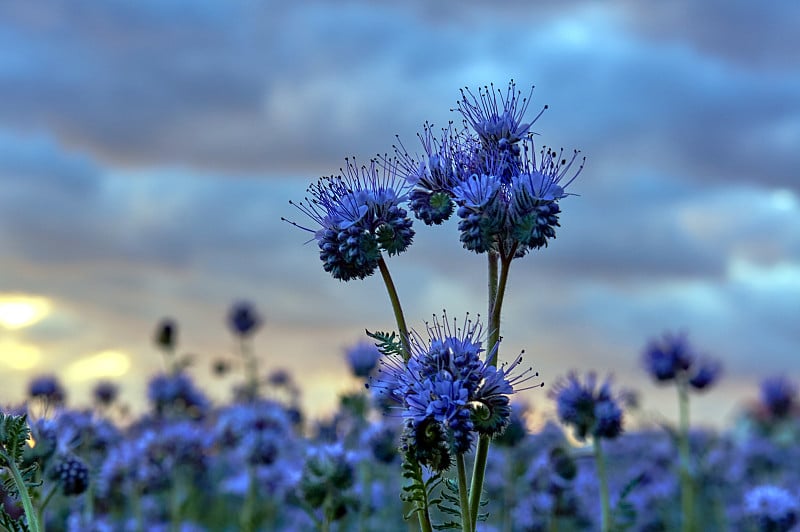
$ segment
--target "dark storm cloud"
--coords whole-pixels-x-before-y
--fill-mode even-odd
[[[365,156],[388,149],[396,132],[409,138],[425,119],[440,123],[458,117],[445,111],[456,101],[458,86],[516,77],[531,75],[539,87],[537,97],[553,106],[543,138],[581,145],[603,171],[655,164],[702,179],[751,181],[794,187],[793,171],[798,162],[794,148],[800,138],[800,80],[788,55],[770,51],[786,40],[756,38],[768,31],[757,23],[780,18],[769,10],[752,9],[756,28],[745,33],[741,4],[714,17],[695,3],[681,2],[650,11],[628,4],[605,5],[582,3],[491,9],[468,3],[449,16],[421,3],[405,6],[311,3],[293,7],[250,3],[198,3],[174,16],[181,8],[156,2],[90,4],[58,2],[42,6],[5,4],[0,38],[16,49],[15,60],[0,62],[0,78],[7,103],[0,112],[0,120],[18,129],[53,129],[70,145],[82,147],[120,164],[180,164],[242,170],[304,169],[314,172],[332,172],[347,153]],[[763,53],[773,58],[769,72],[752,65],[743,54]],[[657,22],[662,30],[652,39],[645,30]],[[775,27],[773,35],[791,35],[783,22]]]

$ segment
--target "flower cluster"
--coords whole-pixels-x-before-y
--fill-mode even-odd
[[[623,414],[618,401],[611,392],[610,380],[606,379],[598,388],[597,378],[594,373],[589,373],[583,383],[575,373],[569,373],[567,377],[557,381],[549,394],[557,401],[557,413],[560,420],[574,429],[575,437],[580,440],[584,440],[589,436],[597,438],[612,439],[618,437],[622,433]]]
[[[665,333],[661,339],[653,340],[646,347],[643,357],[646,370],[657,382],[667,382],[679,379],[684,380],[693,388],[697,390],[703,390],[712,386],[718,379],[721,373],[721,365],[718,361],[705,358],[699,358],[689,344],[685,334],[677,334]]]
[[[346,354],[347,361],[352,374],[356,377],[363,378],[368,378],[378,364],[381,354],[377,347],[369,342],[364,341],[356,344],[347,349]]]
[[[530,122],[523,122],[531,96],[523,97],[512,80],[505,94],[493,87],[480,89],[477,96],[468,89],[463,89],[457,108],[468,128],[456,131],[452,125],[443,130],[441,138],[435,138],[430,125],[426,124],[420,137],[425,154],[421,157],[412,156],[401,143],[396,148],[398,169],[412,187],[409,197],[411,209],[420,220],[429,225],[440,224],[456,212],[459,219],[460,240],[465,248],[476,253],[495,252],[508,259],[525,255],[528,251],[546,246],[549,240],[555,237],[555,228],[559,226],[559,201],[567,195],[565,188],[581,173],[582,164],[573,173],[578,151],[567,157],[562,151],[542,147],[537,158],[530,128],[547,106]]]
[[[786,490],[776,486],[766,484],[753,487],[745,495],[744,507],[745,513],[753,518],[758,523],[758,530],[774,532],[787,532],[793,529],[800,519],[800,506],[795,498]]]
[[[476,435],[494,436],[503,432],[510,420],[511,410],[509,396],[519,390],[517,386],[536,376],[530,368],[513,375],[522,360],[521,356],[508,366],[494,366],[497,345],[481,358],[484,351],[481,339],[483,328],[479,321],[473,321],[467,316],[461,326],[449,322],[445,313],[441,320],[434,315],[432,323],[426,324],[427,340],[415,331],[409,336],[410,356],[406,364],[396,354],[383,359],[380,376],[371,387],[380,393],[387,394],[402,406],[405,428],[401,441],[404,452],[413,452],[420,463],[440,472],[449,469],[453,455],[467,452],[471,449]]]
[[[232,332],[236,335],[243,338],[250,336],[256,332],[261,327],[263,320],[261,316],[253,305],[253,304],[247,301],[240,301],[232,306],[228,315],[228,324]]]
[[[408,187],[391,166],[380,166],[373,160],[369,165],[359,167],[348,158],[339,175],[322,178],[308,188],[309,197],[300,203],[290,202],[320,226],[318,230],[309,229],[292,222],[295,226],[313,233],[318,245],[324,270],[337,279],[344,281],[364,278],[373,274],[379,263],[382,251],[391,256],[405,251],[412,242],[414,234],[411,221],[402,205],[407,200],[406,193]]]
[[[772,418],[779,419],[785,418],[797,407],[797,402],[798,390],[796,385],[790,380],[784,376],[779,375],[765,379],[761,384],[760,388],[761,402]]]

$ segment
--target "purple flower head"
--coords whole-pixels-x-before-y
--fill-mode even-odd
[[[159,323],[156,328],[154,339],[157,346],[165,350],[174,350],[177,343],[177,323],[173,320],[169,318],[164,318]]]
[[[771,415],[775,418],[783,418],[789,415],[795,407],[797,402],[798,388],[793,382],[783,375],[766,378],[761,384],[760,389],[761,401]]]
[[[402,205],[406,200],[408,184],[397,175],[397,166],[391,164],[379,165],[375,159],[367,166],[358,167],[354,161],[348,160],[339,175],[322,178],[308,189],[310,197],[300,202],[290,202],[321,228],[315,230],[290,222],[297,227],[313,233],[318,245],[324,270],[339,280],[363,279],[375,272],[382,250],[391,256],[405,251],[412,241],[414,234],[411,221]]]
[[[228,315],[228,323],[233,333],[239,336],[244,337],[250,336],[254,333],[261,327],[263,320],[261,316],[255,308],[252,303],[245,301],[240,301],[232,306]]]
[[[784,489],[773,485],[758,485],[746,492],[744,503],[745,514],[754,519],[758,524],[759,530],[773,532],[789,532],[798,522],[800,511],[797,499]]]
[[[459,136],[454,132],[451,125],[442,132],[441,138],[434,137],[431,124],[425,123],[423,133],[418,135],[425,153],[422,157],[411,156],[399,139],[395,148],[396,158],[392,161],[383,158],[383,164],[395,164],[400,175],[413,187],[409,193],[409,205],[415,216],[427,225],[439,225],[451,216],[455,207],[452,197],[452,191],[461,181],[462,154]]]
[[[564,423],[572,427],[577,439],[584,440],[589,436],[610,439],[615,438],[621,434],[623,422],[623,413],[618,400],[612,395],[609,378],[598,387],[596,374],[590,372],[583,383],[575,373],[571,372],[566,377],[556,382],[550,392],[550,396],[556,400],[558,417]]]
[[[667,332],[659,339],[651,340],[645,350],[643,357],[644,364],[646,369],[656,381],[663,382],[675,379],[678,373],[688,370],[694,361],[695,357],[685,334],[674,334]]]
[[[54,405],[59,405],[64,402],[66,395],[64,388],[57,377],[53,375],[41,375],[31,380],[29,384],[28,393],[29,397],[42,399]]]
[[[494,251],[519,258],[534,249],[545,247],[550,239],[555,238],[555,228],[559,226],[558,215],[561,211],[558,202],[569,194],[564,191],[582,171],[583,163],[572,173],[579,152],[575,151],[571,157],[565,157],[563,151],[557,152],[544,147],[536,157],[532,139],[523,143],[523,155],[511,164],[492,153],[483,154],[484,159],[473,174],[465,178],[453,190],[454,201],[458,205],[459,227],[462,243],[466,249],[477,252]]]
[[[119,388],[117,384],[111,381],[105,380],[97,382],[93,390],[93,395],[96,402],[100,405],[107,406],[113,403],[116,399],[119,393]]]
[[[78,457],[74,455],[67,455],[59,459],[51,473],[51,477],[58,482],[65,496],[75,496],[84,493],[88,487],[89,483],[89,470],[85,463]]]
[[[702,360],[693,366],[693,373],[689,379],[689,383],[691,387],[697,390],[705,390],[713,386],[718,380],[722,372],[722,366],[720,362],[715,360]]]
[[[501,433],[508,424],[511,416],[509,396],[520,390],[519,386],[535,376],[530,368],[514,374],[521,361],[521,356],[508,366],[494,367],[496,347],[483,358],[482,325],[467,316],[461,325],[449,321],[445,312],[441,320],[434,315],[432,323],[426,324],[427,338],[413,330],[409,337],[411,355],[406,364],[397,355],[383,359],[379,377],[373,381],[372,388],[391,397],[400,404],[408,424],[404,438],[414,440],[417,445],[428,445],[417,458],[430,467],[436,467],[429,459],[446,468],[449,464],[446,454],[467,452],[471,447],[476,434],[495,435]],[[449,450],[442,455],[442,445]]]
[[[487,87],[479,88],[477,97],[469,88],[461,89],[461,99],[457,105],[457,109],[476,133],[483,144],[491,149],[513,149],[514,145],[529,134],[531,125],[542,115],[547,105],[529,122],[523,122],[534,86],[532,86],[528,96],[523,97],[521,91],[517,90],[515,82],[511,80],[505,95],[492,84]]]
[[[346,350],[346,357],[353,375],[357,377],[364,378],[368,378],[378,364],[381,354],[377,347],[373,344],[367,341],[362,341]]]
[[[209,401],[197,387],[189,376],[183,373],[175,374],[160,374],[153,377],[148,384],[148,398],[158,416],[170,414],[185,415],[191,417],[202,417],[209,406]]]

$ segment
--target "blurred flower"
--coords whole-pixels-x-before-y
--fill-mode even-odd
[[[693,375],[689,379],[690,386],[697,390],[703,390],[712,386],[718,379],[722,370],[721,362],[714,360],[706,360],[698,363]]]
[[[299,494],[306,504],[313,509],[321,509],[327,520],[332,521],[342,519],[357,503],[350,490],[355,482],[355,469],[352,455],[344,450],[340,444],[335,444],[309,448],[298,487]]]
[[[550,396],[556,400],[558,417],[564,423],[573,428],[577,439],[584,440],[590,435],[599,438],[612,439],[622,434],[623,414],[617,399],[611,394],[610,379],[606,379],[598,388],[596,374],[588,373],[584,382],[573,372],[556,382],[550,392]]]
[[[247,337],[254,333],[259,329],[263,322],[262,318],[250,302],[242,301],[233,305],[228,316],[228,323],[234,334],[243,337]]]
[[[368,166],[357,167],[354,161],[347,159],[345,167],[337,176],[325,177],[309,187],[308,191],[311,197],[301,202],[290,202],[321,228],[317,229],[305,228],[293,222],[289,222],[297,227],[313,233],[318,245],[324,270],[337,279],[344,281],[364,278],[373,274],[376,269],[382,250],[391,256],[404,252],[412,242],[414,234],[411,222],[401,204],[406,201],[407,185],[399,178],[393,165],[386,165],[381,169],[374,159]]]
[[[647,345],[643,354],[643,362],[646,370],[658,383],[671,381],[677,379],[684,379],[693,388],[697,390],[703,390],[708,388],[716,382],[721,374],[722,367],[719,361],[699,357],[689,343],[685,333],[675,334],[667,332],[659,339],[653,339]]]
[[[745,494],[744,506],[745,514],[756,520],[760,531],[765,532],[788,532],[797,524],[799,511],[797,499],[784,489],[771,485],[760,485],[752,488]]]
[[[148,384],[148,397],[157,415],[174,414],[184,414],[193,417],[201,417],[209,405],[209,401],[200,389],[196,387],[191,378],[186,373],[178,373],[174,374],[160,374],[153,377]]]
[[[59,405],[64,402],[66,395],[65,391],[58,378],[53,375],[42,375],[36,377],[30,381],[28,391],[29,397],[46,401],[50,404]]]
[[[347,349],[346,353],[346,357],[353,375],[357,377],[364,378],[368,377],[376,367],[381,356],[380,352],[374,344],[368,341],[362,341]]]
[[[117,398],[119,391],[117,384],[111,381],[104,380],[97,383],[93,390],[93,395],[96,402],[102,406],[107,406],[113,403]]]
[[[55,466],[51,474],[52,478],[58,482],[65,496],[73,496],[82,494],[88,488],[89,482],[89,470],[83,461],[75,455],[69,455],[62,458]]]
[[[760,388],[761,400],[769,413],[775,418],[784,418],[793,410],[796,405],[798,390],[797,386],[789,379],[782,375],[765,379],[761,384]]]
[[[175,321],[169,318],[165,318],[157,325],[154,340],[157,346],[165,350],[171,351],[175,349],[177,342],[177,325]]]

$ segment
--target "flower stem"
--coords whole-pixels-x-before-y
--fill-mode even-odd
[[[487,352],[495,354],[491,363],[496,366],[499,356],[500,324],[502,307],[511,263],[514,258],[514,250],[505,257],[491,251],[488,255],[488,291],[489,327],[487,347]],[[491,439],[486,436],[481,436],[477,446],[469,498],[471,518],[471,522],[476,525],[489,448]],[[500,268],[498,276],[498,261]]]
[[[458,484],[461,511],[462,529],[463,532],[472,532],[473,530],[470,507],[467,480],[466,467],[464,459],[464,453],[458,453],[456,458],[457,460]]]
[[[610,519],[611,515],[609,494],[606,470],[605,458],[602,449],[602,438],[595,437],[593,443],[598,478],[600,485],[600,494],[602,514],[601,519],[601,532],[609,532],[611,524]]]
[[[258,362],[256,358],[251,344],[242,336],[240,339],[240,352],[244,362],[247,396],[248,400],[255,401],[259,398],[258,366]]]
[[[34,508],[31,498],[24,480],[14,460],[4,452],[0,454],[5,464],[5,466],[11,474],[17,487],[24,511],[26,515],[30,532],[41,532],[38,515]]]
[[[693,500],[693,483],[690,468],[689,421],[689,402],[688,383],[685,377],[680,376],[677,380],[677,384],[679,403],[679,442],[680,464],[681,502],[683,519],[682,532],[695,532]]]
[[[408,331],[404,316],[397,292],[388,268],[382,256],[378,258],[378,265],[391,302],[402,344],[404,362],[407,362],[410,356],[410,348],[409,344]]]
[[[40,532],[44,532],[46,526],[46,522],[44,519],[44,513],[47,506],[57,490],[58,486],[57,484],[53,484],[46,495],[42,502],[39,506],[38,511],[38,515],[40,526]]]

